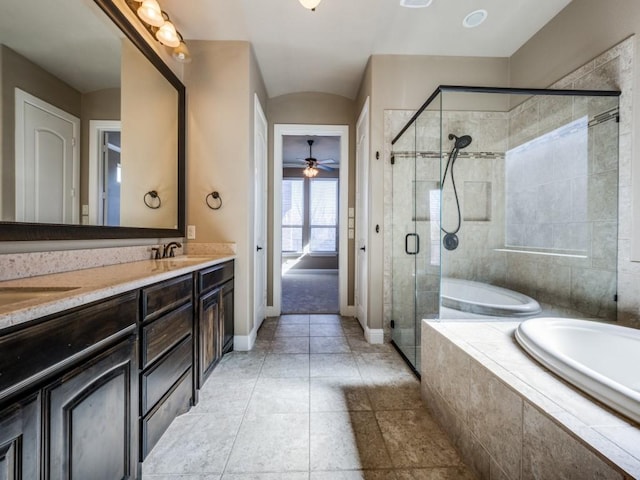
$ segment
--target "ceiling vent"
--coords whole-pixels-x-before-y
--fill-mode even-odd
[[[422,8],[427,7],[431,4],[433,0],[400,0],[400,4],[402,7],[411,8]]]

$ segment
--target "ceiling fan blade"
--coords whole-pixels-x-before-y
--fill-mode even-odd
[[[329,159],[318,160],[317,164],[324,164],[333,163],[333,164],[337,163],[334,159],[328,158]]]
[[[326,165],[318,164],[317,167],[319,169],[331,172],[335,170],[335,169]]]

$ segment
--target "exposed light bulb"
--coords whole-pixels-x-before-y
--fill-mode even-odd
[[[184,41],[180,41],[180,44],[176,47],[174,49],[172,53],[173,58],[177,61],[181,63],[190,63],[192,59],[190,53],[186,44]]]
[[[163,25],[160,27],[156,33],[156,37],[159,42],[166,46],[171,47],[178,47],[180,44],[180,39],[174,26],[171,22],[165,21]]]
[[[165,22],[165,20],[160,7],[156,0],[144,0],[140,6],[137,11],[137,15],[145,22],[150,25],[157,27],[161,27]]]
[[[299,0],[302,5],[306,8],[310,10],[314,10],[318,6],[321,1],[322,0]]]

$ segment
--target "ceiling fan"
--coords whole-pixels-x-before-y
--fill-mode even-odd
[[[304,159],[296,159],[296,164],[290,165],[284,165],[288,167],[295,167],[304,168],[304,176],[313,177],[317,175],[319,169],[327,171],[332,171],[339,166],[332,167],[328,164],[336,164],[334,159],[330,159],[319,160],[313,157],[312,151],[312,147],[315,141],[310,138],[307,142],[309,146],[309,156]]]

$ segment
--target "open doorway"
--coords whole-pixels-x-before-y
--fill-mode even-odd
[[[346,126],[284,125],[275,125],[274,163],[274,273],[273,277],[274,309],[281,314],[302,313],[345,313],[347,309],[347,243],[348,130]]]
[[[283,139],[282,202],[282,261],[281,265],[282,293],[282,314],[307,313],[339,313],[338,260],[339,250],[339,215],[340,137],[333,136],[285,135]]]
[[[120,226],[120,196],[121,174],[121,121],[90,120],[89,163],[89,186],[88,219],[83,218],[83,222],[93,225]]]

